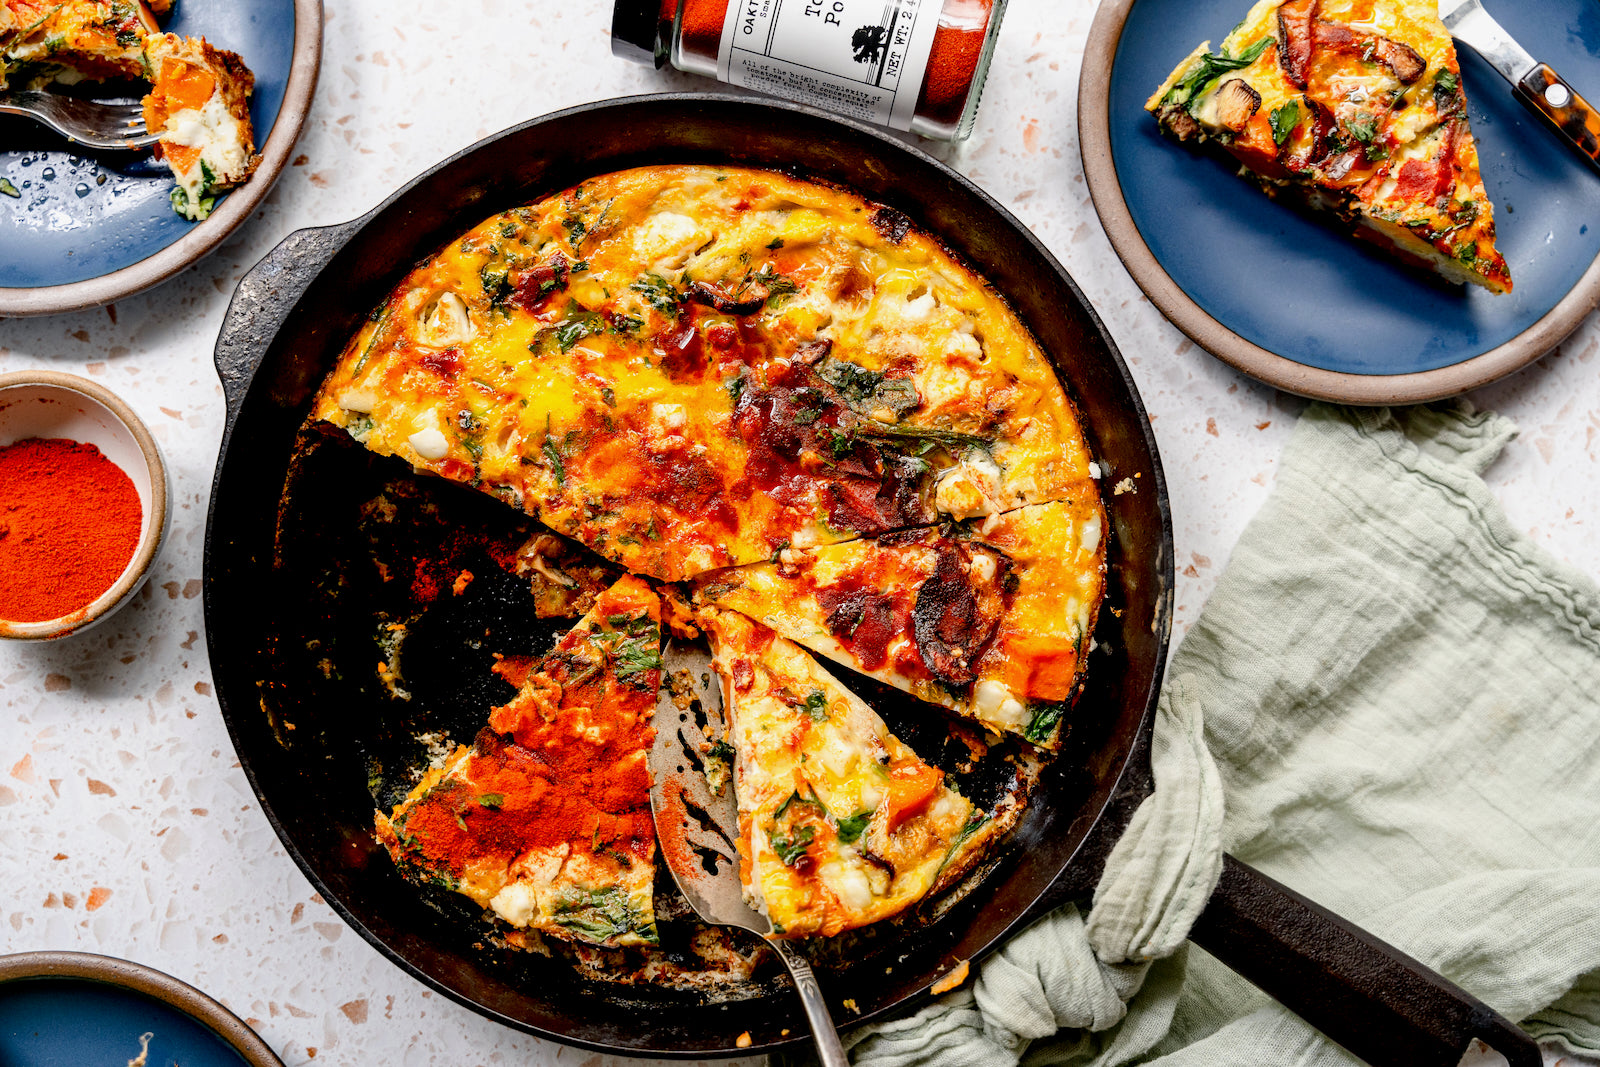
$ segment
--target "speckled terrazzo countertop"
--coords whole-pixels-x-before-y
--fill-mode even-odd
[[[255,218],[207,261],[156,290],[105,309],[45,319],[0,321],[0,372],[41,366],[86,375],[122,394],[148,422],[166,454],[175,486],[174,531],[154,576],[136,602],[100,629],[54,645],[0,646],[0,952],[67,948],[133,958],[202,987],[249,1021],[289,1064],[605,1064],[618,1062],[517,1034],[453,1004],[404,975],[341,923],[279,846],[237,764],[210,688],[200,597],[204,516],[224,411],[210,352],[237,279],[291,230],[357,217],[423,168],[489,133],[556,108],[633,92],[713,88],[705,80],[633,66],[609,57],[607,1],[468,0],[448,6],[344,0],[329,4],[321,85],[295,160]],[[1076,136],[1076,79],[1093,3],[1013,0],[974,139],[957,149],[931,146],[1030,225],[1074,275],[1113,333],[1144,394],[1170,482],[1177,541],[1179,631],[1196,616],[1240,531],[1271,487],[1275,462],[1303,402],[1240,376],[1200,351],[1162,318],[1129,279],[1099,228],[1082,175]],[[1532,367],[1471,397],[1516,419],[1524,433],[1486,475],[1516,522],[1556,556],[1593,575],[1600,571],[1600,327],[1592,316],[1566,343]],[[484,42],[499,42],[504,53],[486,63]]]

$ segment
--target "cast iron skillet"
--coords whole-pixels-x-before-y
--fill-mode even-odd
[[[653,986],[626,988],[587,982],[536,956],[509,963],[472,946],[472,936],[421,905],[371,836],[372,805],[361,766],[333,741],[340,712],[328,692],[273,684],[270,634],[310,629],[303,601],[284,589],[309,575],[273,572],[273,534],[280,494],[309,398],[360,321],[409,267],[487,216],[611,170],[652,163],[717,162],[783,167],[844,184],[902,211],[943,240],[1004,292],[1053,360],[1078,405],[1108,485],[1132,477],[1138,491],[1108,496],[1108,605],[1096,636],[1100,647],[1076,713],[1074,741],[1045,777],[997,865],[976,889],[928,923],[887,936],[847,968],[822,974],[835,1019],[854,1021],[913,1006],[955,961],[980,957],[1035,917],[1092,891],[1107,851],[1150,786],[1148,737],[1168,645],[1173,577],[1170,513],[1159,458],[1136,387],[1105,328],[1066,271],[1020,223],[974,185],[932,158],[880,132],[803,107],[698,93],[613,100],[574,108],[508,129],[435,166],[359,220],[292,234],[240,281],[215,350],[229,410],[209,512],[205,572],[207,637],[217,691],[240,761],[284,846],[328,902],[370,943],[422,982],[502,1024],[591,1049],[688,1057],[755,1053],[804,1039],[798,999],[783,991],[717,1005]],[[1194,939],[1353,1051],[1375,1063],[1454,1067],[1473,1036],[1483,1037],[1519,1065],[1539,1063],[1537,1048],[1509,1022],[1413,961],[1230,859]],[[754,1044],[739,1050],[734,1040],[747,1030]]]

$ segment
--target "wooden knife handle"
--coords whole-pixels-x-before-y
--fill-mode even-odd
[[[1600,170],[1600,114],[1550,67],[1540,63],[1516,86],[1516,93],[1525,103],[1542,116],[1594,166]]]

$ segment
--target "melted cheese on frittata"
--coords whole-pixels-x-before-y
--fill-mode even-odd
[[[698,598],[746,614],[801,645],[930,702],[946,706],[997,731],[1019,734],[1044,747],[1056,746],[1065,709],[1080,678],[1103,587],[1103,509],[1095,493],[1085,491],[1074,500],[1023,507],[971,532],[933,530],[881,540],[867,539],[785,553],[776,561],[704,575],[695,583]],[[940,649],[939,622],[953,613],[968,647]]]
[[[1070,404],[1038,346],[1003,302],[903,217],[838,190],[761,171],[685,165],[606,174],[549,199],[491,217],[407,276],[353,340],[315,402],[313,416],[343,427],[369,448],[499,496],[635,571],[668,580],[769,558],[787,546],[815,545],[1056,499],[1087,483],[1088,456]],[[936,489],[963,471],[983,474],[967,488]]]

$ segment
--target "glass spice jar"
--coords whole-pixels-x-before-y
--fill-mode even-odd
[[[615,0],[612,33],[613,52],[660,68],[669,62],[677,69],[824,108],[851,117],[941,140],[960,141],[970,135],[1007,0]]]

